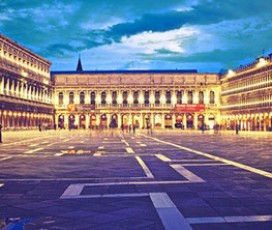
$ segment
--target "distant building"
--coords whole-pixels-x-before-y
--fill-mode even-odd
[[[234,71],[230,70],[227,74],[224,75],[221,81],[221,124],[225,126],[228,129],[234,129],[235,125],[239,125],[241,130],[256,131],[264,131],[271,130],[272,124],[272,55],[265,57],[260,57],[253,63],[249,65],[240,67],[240,68]]]
[[[50,62],[27,49],[1,34],[0,35],[0,121],[5,129],[13,129],[18,128],[22,129],[27,128],[36,128],[40,123],[44,126],[50,126],[53,124],[54,116],[54,108],[52,102],[53,88],[52,90],[50,79]]]
[[[81,71],[53,72],[51,73],[54,84],[54,90],[55,94],[54,103],[56,110],[56,123],[60,127],[79,127],[77,128],[88,127],[92,128],[99,127],[125,127],[134,125],[140,128],[145,128],[150,125],[153,128],[173,128],[196,129],[201,127],[205,123],[208,127],[213,128],[213,125],[220,122],[219,110],[220,106],[219,102],[220,82],[217,74],[199,74],[196,70],[132,71]]]

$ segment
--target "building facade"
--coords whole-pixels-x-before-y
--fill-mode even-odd
[[[204,124],[208,127],[212,128],[214,124],[220,122],[220,117],[219,110],[220,82],[217,74],[199,74],[196,70],[187,71],[178,70],[174,71],[85,71],[63,72],[52,72],[52,77],[54,84],[54,103],[56,110],[56,118],[55,122],[60,127],[73,128],[120,127],[124,127],[135,126],[141,128],[145,128],[149,126],[153,128],[173,128],[196,129],[200,127]]]
[[[50,62],[27,49],[1,34],[0,35],[0,121],[4,129],[23,129],[36,128],[40,123],[48,127],[52,125],[54,120],[54,110],[52,98],[53,92],[52,85],[50,79]]]
[[[221,89],[222,87],[221,96],[221,124],[228,129],[233,129],[237,124],[241,130],[254,131],[272,131],[272,64],[272,55],[268,56],[259,58],[253,63],[249,65],[241,67],[234,71],[230,71],[225,75],[223,77],[221,81]]]

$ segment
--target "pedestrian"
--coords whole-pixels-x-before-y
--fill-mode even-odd
[[[2,143],[2,124],[0,122],[0,143]]]
[[[133,134],[135,134],[136,130],[136,126],[137,125],[133,124]]]
[[[239,131],[239,124],[236,124],[236,135],[238,135]]]
[[[41,133],[42,130],[42,125],[43,124],[39,123],[38,128]]]

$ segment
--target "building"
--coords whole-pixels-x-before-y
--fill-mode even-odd
[[[220,82],[217,74],[199,74],[196,70],[148,71],[83,71],[79,60],[77,71],[57,72],[51,73],[54,84],[54,103],[56,111],[56,118],[55,122],[60,127],[74,128],[119,127],[127,127],[134,125],[140,128],[145,128],[149,126],[153,128],[173,128],[196,129],[205,123],[207,126],[212,128],[214,124],[220,122],[219,108],[220,108],[219,98],[220,88]]]
[[[2,124],[4,129],[20,129],[37,128],[38,124],[43,124],[45,126],[52,126],[54,119],[54,108],[52,102],[53,89],[50,79],[50,69],[51,63],[45,59],[41,57],[20,45],[0,33],[0,121]]]
[[[230,70],[226,75],[224,75],[221,81],[221,124],[228,129],[233,129],[237,124],[241,130],[256,131],[272,131],[272,64],[272,54],[268,55],[270,56],[258,58],[254,63],[246,66],[242,66],[234,71]]]

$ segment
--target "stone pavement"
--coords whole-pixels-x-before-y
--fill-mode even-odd
[[[35,131],[4,133],[4,142],[0,147],[0,226],[5,229],[196,229],[272,229],[272,186],[271,135],[241,133],[237,136],[230,132],[223,132],[217,135],[212,133],[189,132],[178,130],[155,131],[151,137],[145,130],[137,131],[136,135],[119,131],[87,131],[53,131],[41,132]]]

